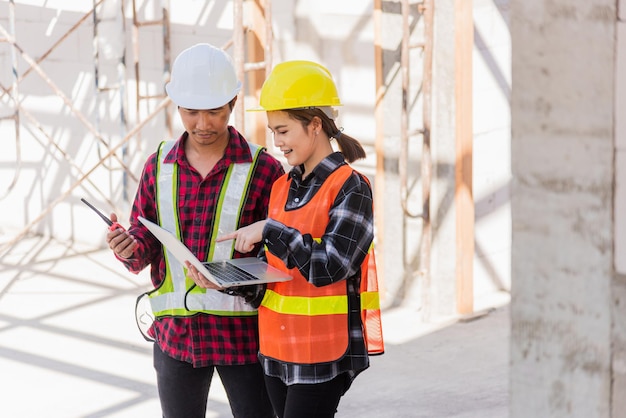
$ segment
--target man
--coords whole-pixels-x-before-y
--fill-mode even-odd
[[[248,143],[236,129],[228,124],[241,84],[237,77],[230,57],[223,51],[208,44],[198,44],[180,53],[174,63],[170,81],[166,86],[167,94],[177,106],[185,131],[178,140],[162,143],[157,151],[146,161],[132,210],[129,231],[116,230],[107,233],[107,242],[116,255],[130,271],[137,273],[150,264],[152,281],[155,288],[149,295],[155,320],[148,333],[154,340],[154,364],[163,417],[204,418],[211,379],[216,369],[225,388],[234,417],[274,417],[264,384],[263,373],[258,362],[258,337],[256,312],[240,297],[234,297],[218,291],[195,287],[182,265],[171,256],[138,220],[138,215],[152,220],[179,237],[198,259],[204,260],[243,257],[234,247],[232,242],[215,243],[216,236],[266,218],[271,184],[284,173],[282,165],[260,147]]]

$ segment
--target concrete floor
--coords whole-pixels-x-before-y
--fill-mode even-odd
[[[42,238],[24,239],[0,260],[0,418],[89,418],[102,417],[117,418],[160,417],[160,412],[151,360],[151,345],[142,339],[136,327],[134,313],[136,296],[144,290],[149,282],[146,270],[136,277],[127,272],[107,250],[94,250],[76,245],[65,245]],[[431,324],[419,323],[417,313],[407,309],[384,310],[383,322],[386,344],[386,354],[372,358],[372,366],[357,379],[340,404],[338,418],[411,417],[503,418],[508,416],[508,380],[509,334],[508,295],[477,303],[477,309],[493,306],[497,308],[481,318],[466,322],[452,320]],[[207,418],[232,417],[220,383],[217,379],[211,387]]]

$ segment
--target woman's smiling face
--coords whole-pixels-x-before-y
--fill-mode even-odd
[[[291,117],[287,112],[281,111],[267,111],[268,126],[273,135],[273,140],[274,144],[283,154],[287,160],[288,164],[292,166],[304,165],[306,175],[324,158],[328,155],[329,146],[329,142],[321,130],[321,120],[315,116],[308,126],[304,127],[302,122]]]

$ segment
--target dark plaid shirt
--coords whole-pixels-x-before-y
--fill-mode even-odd
[[[191,317],[167,317],[155,321],[150,332],[164,352],[173,358],[191,363],[196,367],[211,365],[236,365],[257,362],[258,346],[257,316],[238,317],[198,314]],[[205,259],[212,236],[213,223],[219,220],[214,216],[218,196],[230,163],[250,162],[252,157],[245,139],[235,128],[229,126],[230,140],[223,157],[205,179],[189,164],[184,151],[184,142],[188,138],[184,133],[164,160],[168,163],[178,162],[178,200],[179,220],[183,242],[199,259]],[[165,262],[161,245],[136,218],[140,216],[157,221],[156,196],[156,168],[157,158],[156,153],[149,157],[144,167],[131,213],[129,231],[136,239],[139,245],[131,260],[122,260],[129,271],[137,273],[150,264],[152,284],[157,287],[162,283],[165,273]],[[265,151],[259,157],[239,223],[241,227],[266,218],[270,192],[272,183],[284,173],[282,165]],[[245,255],[236,252],[234,257],[239,258]]]
[[[369,366],[369,360],[365,345],[361,321],[359,288],[360,267],[374,239],[374,227],[372,193],[369,185],[359,173],[355,172],[344,184],[329,211],[329,222],[320,243],[316,242],[310,234],[302,235],[299,231],[269,218],[263,233],[264,243],[267,251],[278,257],[290,268],[297,267],[302,275],[312,284],[318,287],[342,281],[346,284],[349,312],[349,346],[346,355],[336,362],[315,364],[287,364],[261,355],[260,359],[266,374],[280,378],[285,384],[312,384],[328,381],[342,373],[348,373],[348,386],[354,377]],[[296,209],[307,204],[334,170],[345,163],[342,154],[336,152],[327,157],[303,180],[301,167],[294,167],[289,174],[291,182],[285,210]],[[241,292],[250,301],[260,303],[264,288],[260,286]]]

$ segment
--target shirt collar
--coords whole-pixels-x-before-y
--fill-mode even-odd
[[[342,152],[333,152],[333,153],[324,158],[312,171],[308,178],[315,177],[322,182],[333,172],[339,167],[346,164]],[[297,180],[303,180],[302,175],[304,170],[303,166],[299,165],[292,168],[290,172],[290,177]]]

